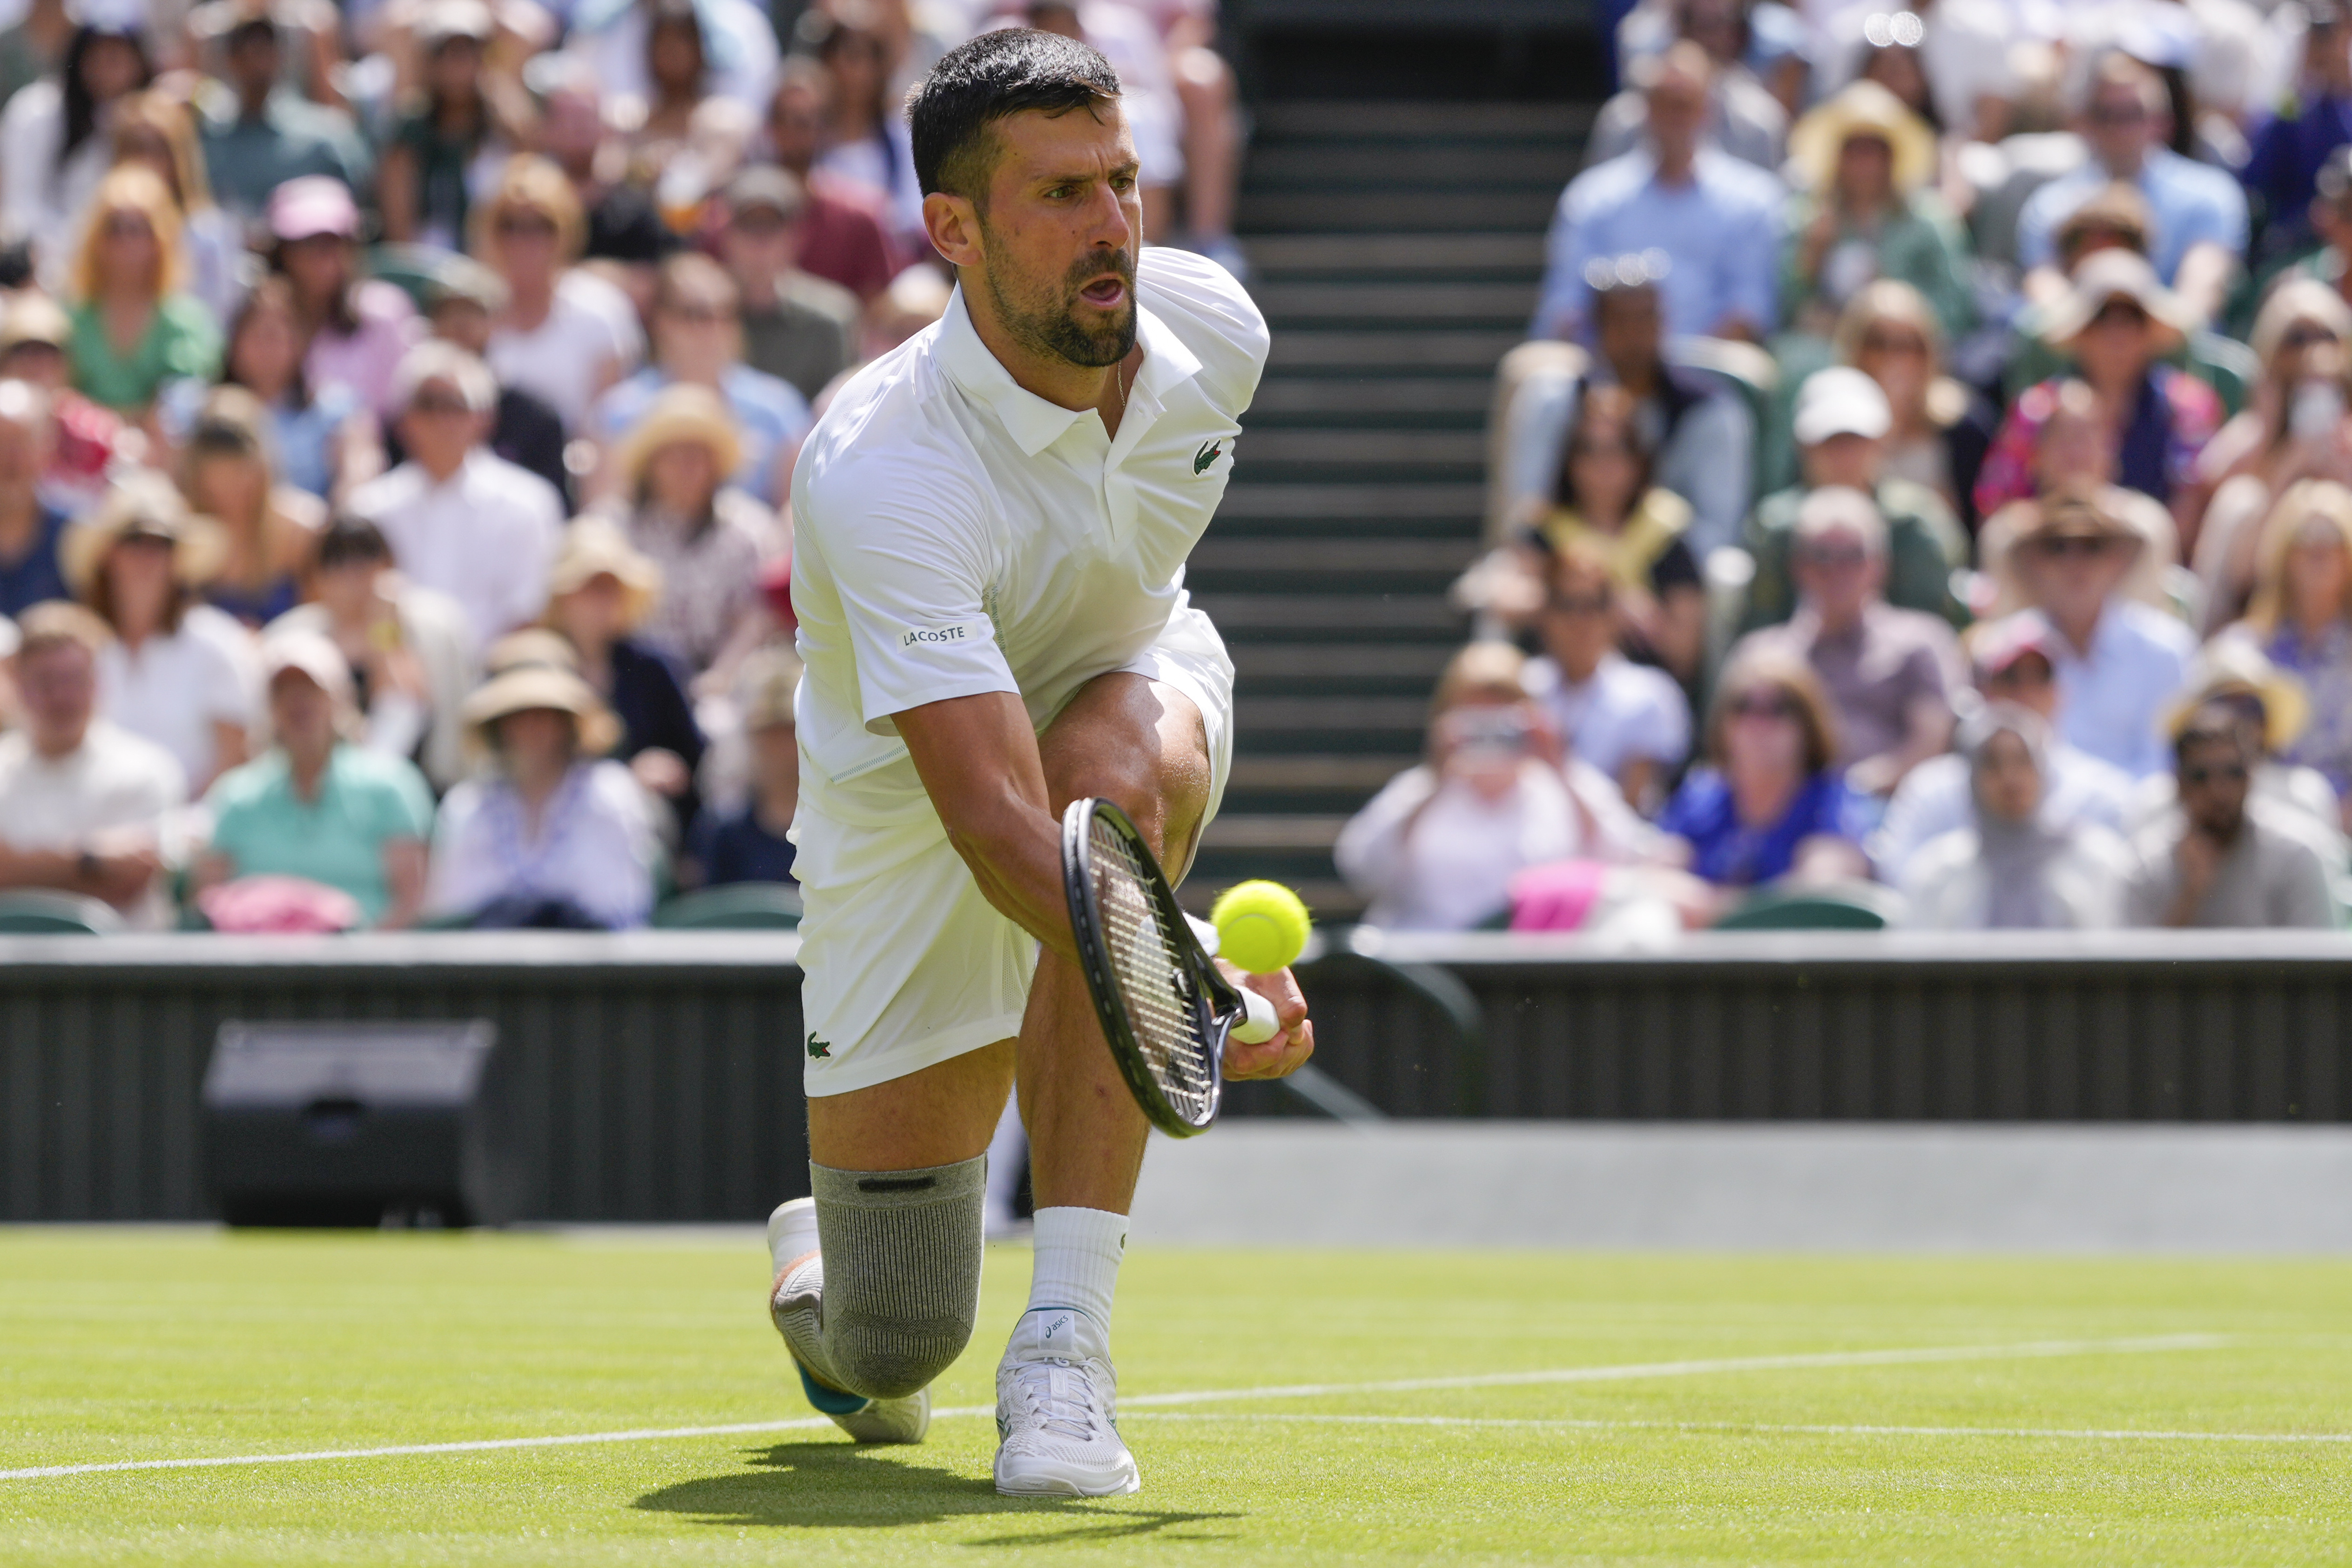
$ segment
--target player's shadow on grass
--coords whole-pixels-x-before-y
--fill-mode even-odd
[[[1121,1500],[1012,1499],[997,1495],[992,1483],[949,1469],[908,1462],[908,1449],[867,1449],[835,1442],[781,1444],[751,1456],[754,1469],[681,1482],[642,1496],[635,1508],[678,1513],[711,1525],[815,1528],[887,1527],[1001,1515],[1067,1515],[1068,1526],[984,1537],[967,1543],[982,1546],[1022,1546],[1101,1542],[1144,1536],[1174,1541],[1212,1539],[1195,1531],[1168,1536],[1171,1528],[1243,1517],[1237,1513],[1138,1510],[1121,1505]]]

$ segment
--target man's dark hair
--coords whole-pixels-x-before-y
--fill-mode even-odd
[[[1096,49],[1058,35],[1020,27],[986,32],[947,53],[908,97],[913,162],[922,193],[944,191],[985,204],[995,121],[1034,110],[1052,116],[1084,108],[1091,112],[1119,97],[1121,89],[1116,71]]]
[[[2222,697],[2216,696],[2202,699],[2182,725],[2174,740],[2175,765],[2185,763],[2191,750],[2211,746],[2225,747],[2249,763],[2252,760],[2244,712]]]
[[[394,560],[394,551],[376,524],[354,514],[340,513],[333,516],[320,533],[314,547],[314,565],[320,569],[330,569],[347,564],[366,563],[391,565]]]

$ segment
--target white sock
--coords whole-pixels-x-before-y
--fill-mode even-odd
[[[1123,1256],[1129,1222],[1127,1216],[1086,1207],[1059,1207],[1036,1209],[1034,1216],[1033,1284],[1027,1310],[1074,1308],[1090,1318],[1108,1340],[1117,1274]]]

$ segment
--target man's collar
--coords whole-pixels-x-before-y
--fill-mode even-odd
[[[992,409],[1007,432],[1026,455],[1034,456],[1061,437],[1074,423],[1095,411],[1066,409],[1022,388],[980,337],[971,322],[960,283],[942,319],[936,350],[940,363],[959,387]],[[1132,408],[1139,399],[1158,409],[1172,388],[1202,371],[1200,360],[1139,299],[1138,335],[1146,355],[1128,394]]]

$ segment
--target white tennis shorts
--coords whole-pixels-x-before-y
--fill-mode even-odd
[[[805,911],[801,929],[806,1093],[813,1098],[842,1093],[893,1080],[1018,1033],[1036,959],[1036,940],[989,904],[946,832],[908,758],[837,786],[805,761],[793,835]],[[1203,825],[1216,815],[1231,769],[1234,669],[1223,650],[1173,639],[1123,668],[1180,690],[1202,711],[1212,767],[1212,789]]]

